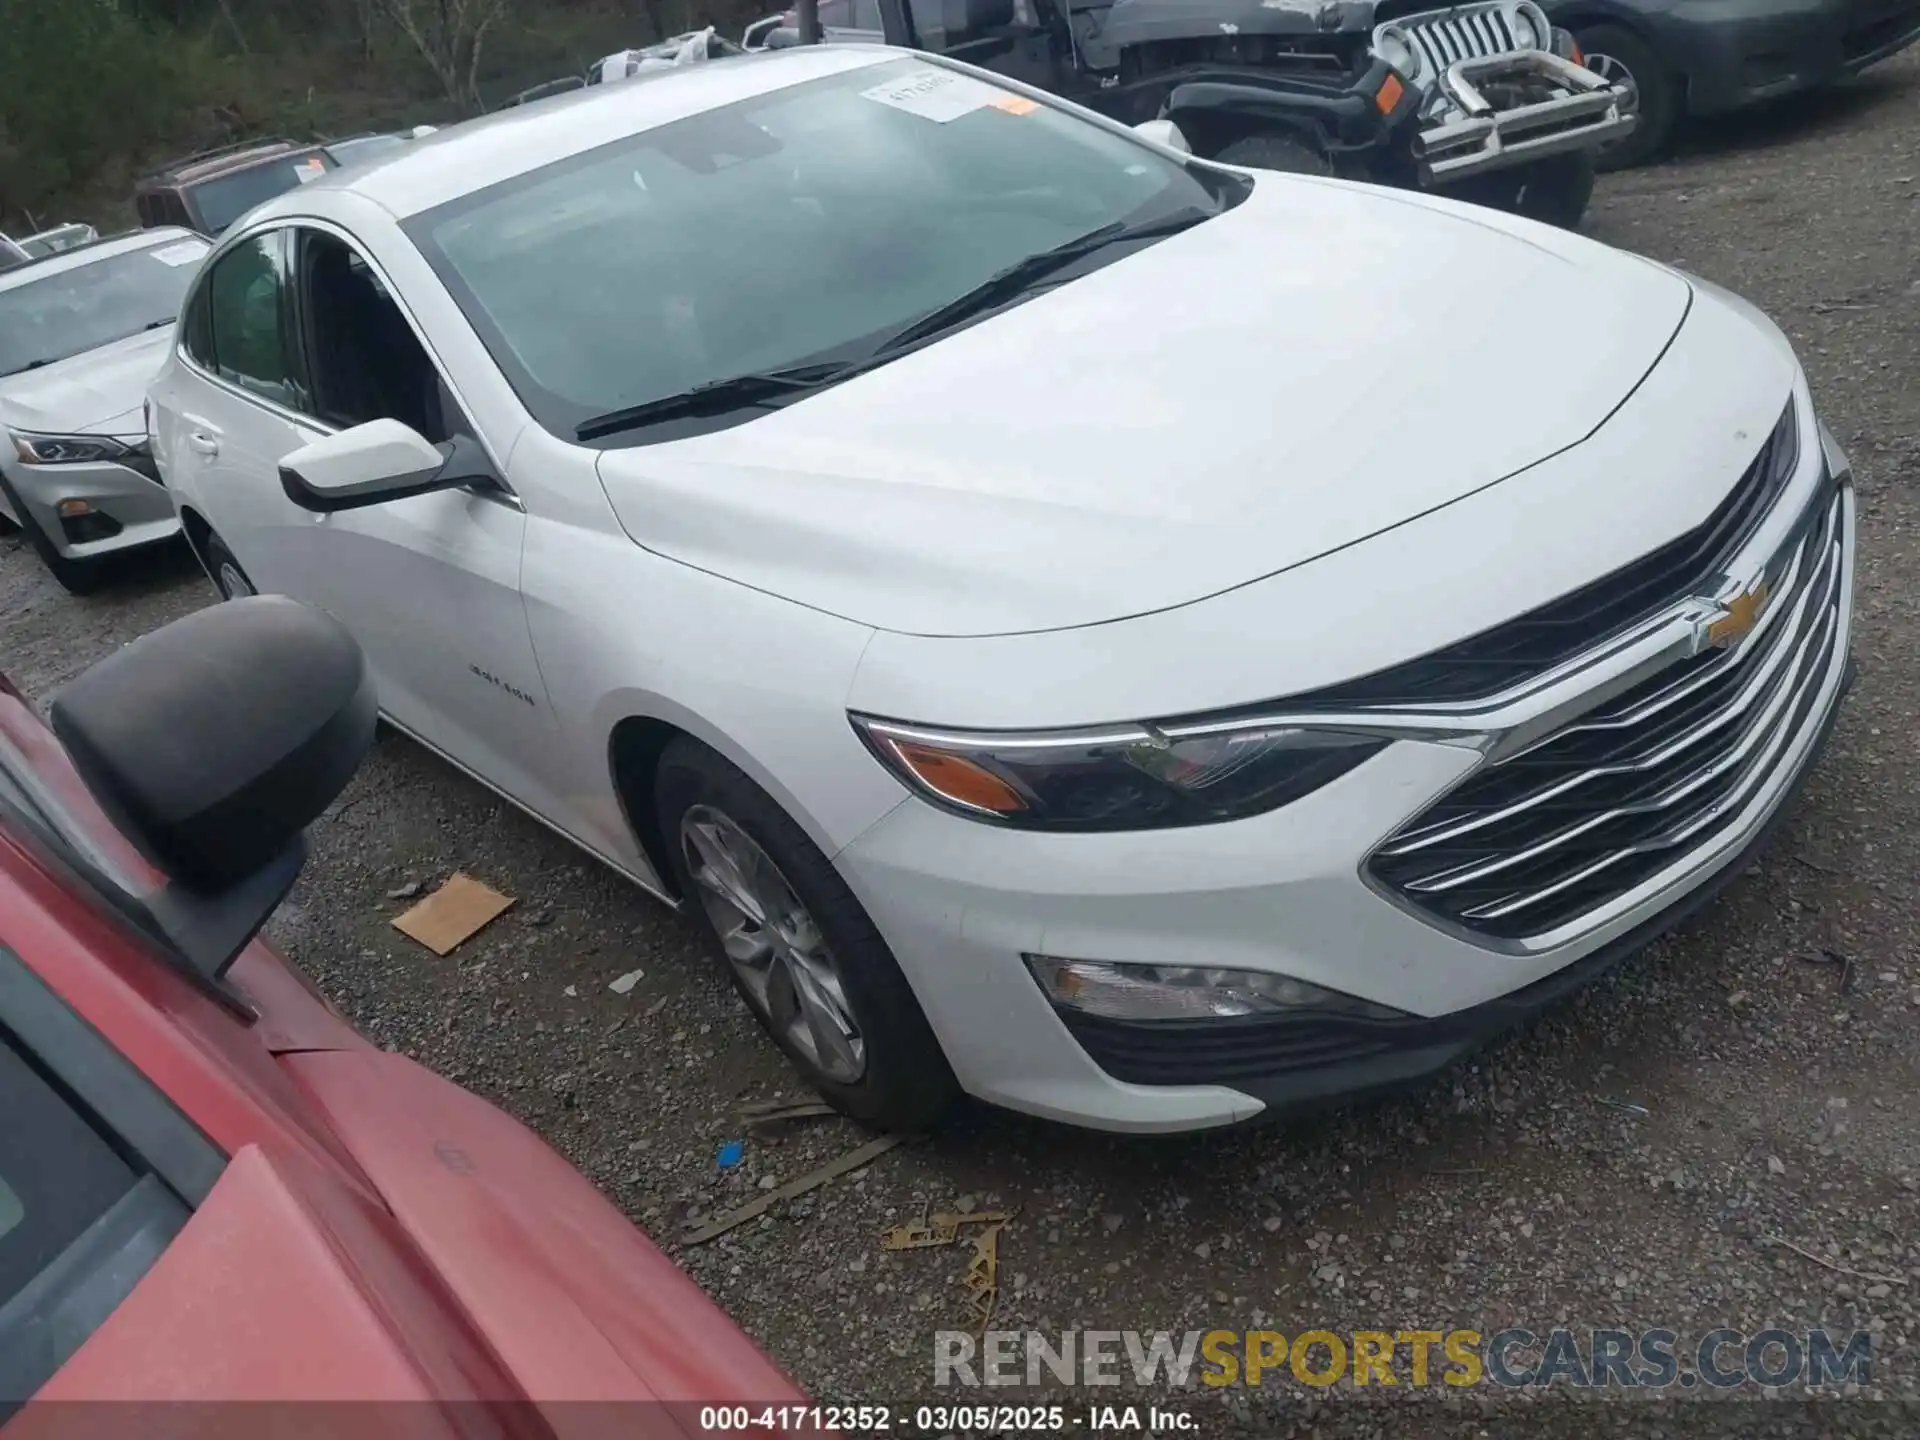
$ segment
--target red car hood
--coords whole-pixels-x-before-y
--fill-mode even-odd
[[[521,1390],[542,1400],[668,1401],[686,1431],[696,1434],[698,1405],[723,1401],[798,1404],[805,1398],[708,1297],[557,1152],[505,1113],[404,1058],[383,1052],[305,1053],[285,1060],[465,1313],[473,1318],[505,1372]]]
[[[697,1436],[703,1404],[806,1405],[805,1397],[702,1292],[560,1156],[509,1116],[399,1055],[359,1050],[285,1056],[296,1084],[326,1116],[388,1206],[384,1210],[301,1153],[248,1147],[237,1153],[213,1191],[135,1291],[8,1427],[5,1440],[69,1439],[76,1414],[63,1400],[429,1402],[391,1407],[410,1436]],[[243,1405],[157,1405],[142,1434],[254,1435],[259,1417]],[[387,1409],[361,1404],[336,1412],[342,1437],[389,1429],[371,1422]],[[105,1425],[125,1423],[111,1406],[98,1408]]]

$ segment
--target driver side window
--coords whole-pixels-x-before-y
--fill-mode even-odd
[[[412,327],[375,270],[353,246],[326,231],[304,229],[296,232],[300,304],[313,387],[312,414],[334,426],[348,428],[382,418],[399,420],[436,445],[474,431]]]

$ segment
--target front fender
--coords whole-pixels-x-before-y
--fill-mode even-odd
[[[1419,94],[1398,81],[1384,62],[1376,61],[1362,77],[1347,87],[1252,69],[1216,70],[1171,79],[1164,115],[1186,129],[1181,117],[1215,125],[1224,120],[1240,126],[1276,126],[1290,130],[1327,151],[1358,151],[1392,146],[1402,128],[1416,118]]]

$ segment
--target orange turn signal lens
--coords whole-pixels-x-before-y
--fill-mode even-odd
[[[1584,67],[1584,55],[1577,42],[1569,39],[1568,45],[1569,51],[1569,58],[1573,64]]]
[[[1383,115],[1390,114],[1400,101],[1404,93],[1404,85],[1398,75],[1390,72],[1375,95],[1375,103],[1378,109]]]
[[[91,506],[87,501],[80,499],[66,499],[59,502],[56,508],[60,517],[66,519],[79,518],[91,513]]]
[[[1026,801],[1011,785],[979,764],[967,758],[914,742],[888,737],[883,742],[904,767],[927,788],[956,804],[998,815],[1016,814],[1027,809]]]

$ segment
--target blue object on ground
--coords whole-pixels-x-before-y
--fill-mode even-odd
[[[744,1158],[744,1141],[729,1141],[722,1145],[716,1155],[718,1167],[724,1170],[738,1166]]]

